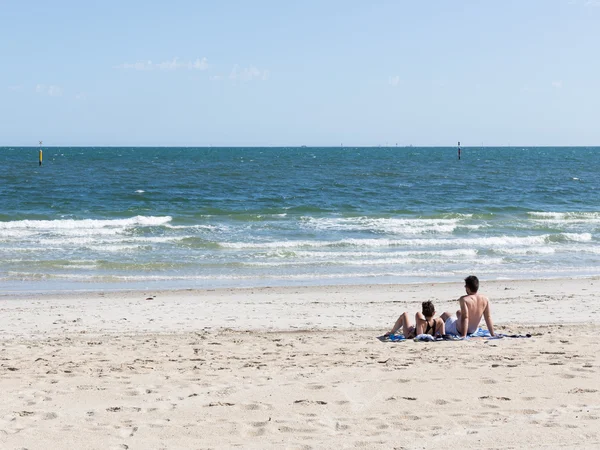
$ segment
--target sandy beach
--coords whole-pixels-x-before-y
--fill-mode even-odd
[[[76,292],[0,296],[0,390],[0,447],[8,449],[80,448],[84,449],[283,448],[495,448],[499,449],[598,448],[600,444],[600,345],[595,334],[599,323],[600,301],[595,297],[600,278],[482,282],[481,291],[490,297],[498,332],[531,334],[532,338],[426,343],[382,343],[375,338],[387,331],[401,311],[417,312],[423,300],[433,300],[438,311],[455,310],[463,284],[375,285],[170,291]]]

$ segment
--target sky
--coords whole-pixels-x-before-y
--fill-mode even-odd
[[[68,1],[0,0],[0,146],[37,146],[39,139],[49,146],[372,146],[382,145],[453,146],[460,140],[463,146],[600,145],[600,0],[380,1],[376,0],[232,1]]]

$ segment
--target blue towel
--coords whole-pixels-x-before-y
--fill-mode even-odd
[[[466,339],[479,337],[489,339],[516,338],[530,338],[531,334],[519,335],[514,335],[496,334],[493,338],[487,329],[479,328],[474,333],[468,334]],[[463,338],[453,335],[445,335],[441,338],[436,338],[430,335],[422,334],[415,337],[413,341],[427,342],[445,340],[462,340]],[[400,334],[393,334],[395,335],[383,336],[379,336],[378,339],[383,342],[397,342],[406,341],[406,338]]]
[[[468,335],[468,337],[483,337],[490,338],[491,336],[490,332],[488,330],[480,328],[478,328],[475,332]]]
[[[399,334],[393,334],[395,335],[381,336],[377,337],[380,341],[385,342],[396,342],[405,341],[406,339],[403,335]]]
[[[406,338],[402,335],[394,334],[396,335],[392,335],[388,336],[389,340],[393,342],[402,341],[406,340]]]
[[[530,338],[532,334],[512,334],[514,335],[498,334],[492,337],[489,331],[486,329],[479,328],[476,332],[468,335],[467,337],[482,337],[490,339],[514,338]]]

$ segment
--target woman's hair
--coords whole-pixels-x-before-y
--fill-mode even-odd
[[[435,309],[433,304],[431,301],[427,301],[422,303],[422,314],[426,317],[431,317],[435,314]]]

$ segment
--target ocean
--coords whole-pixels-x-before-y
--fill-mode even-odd
[[[44,148],[44,164],[38,167],[38,148],[0,147],[0,289],[3,293],[72,290],[161,289],[374,283],[405,283],[457,281],[472,273],[484,280],[594,276],[600,274],[600,148],[463,148],[461,161],[453,148],[126,148]]]

